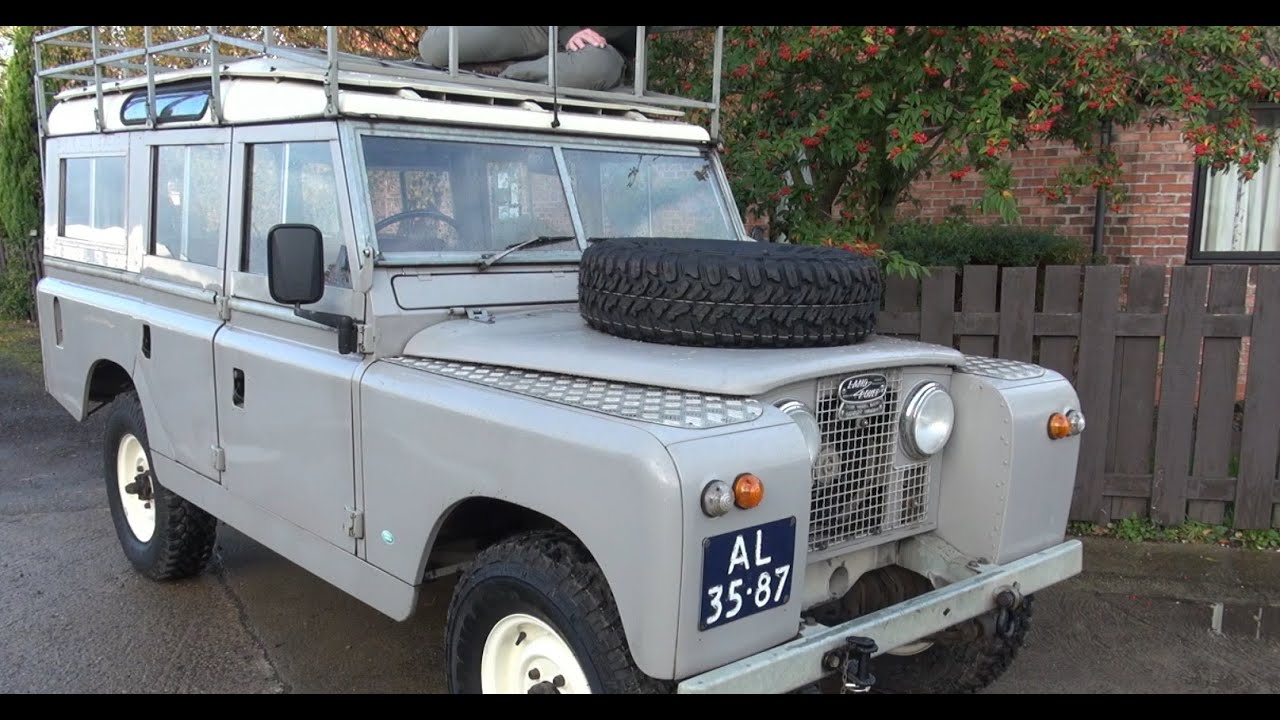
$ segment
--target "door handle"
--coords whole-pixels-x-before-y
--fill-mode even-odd
[[[233,371],[233,404],[238,407],[244,408],[245,382],[243,370],[236,368]]]

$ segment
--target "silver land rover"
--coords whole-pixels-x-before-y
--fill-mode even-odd
[[[716,150],[718,103],[656,95],[638,84],[616,92],[574,90],[338,53],[331,27],[327,48],[306,50],[210,30],[187,41],[108,50],[92,26],[69,26],[37,38],[37,82],[87,75],[40,108],[45,208],[38,304],[47,390],[77,419],[105,410],[104,480],[122,552],[140,573],[162,582],[199,574],[210,557],[219,520],[396,620],[410,617],[423,584],[453,578],[446,633],[448,689],[457,693],[634,693],[959,692],[981,690],[1008,668],[1028,634],[1034,593],[1081,571],[1082,545],[1065,534],[1084,420],[1074,388],[1053,370],[876,334],[882,275],[873,260],[838,249],[753,241],[745,232]],[[94,48],[91,60],[40,66],[40,54],[59,44]],[[200,50],[205,62],[162,71],[164,53]],[[689,108],[710,112],[710,129],[685,117]]]

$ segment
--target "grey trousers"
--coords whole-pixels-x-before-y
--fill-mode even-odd
[[[517,60],[500,73],[500,77],[516,80],[544,83],[549,81],[547,54],[550,39],[545,26],[457,26],[458,59],[460,63],[486,63]],[[557,85],[583,89],[608,90],[622,84],[626,60],[611,43],[602,48],[588,46],[573,52],[562,49],[569,38],[562,29],[559,36],[560,50],[556,56]],[[424,62],[447,69],[449,60],[448,26],[430,26],[420,39],[419,48]]]

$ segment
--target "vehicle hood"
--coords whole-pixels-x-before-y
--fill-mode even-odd
[[[744,349],[685,347],[642,342],[614,337],[589,327],[574,307],[491,314],[492,323],[460,318],[433,325],[410,338],[403,352],[404,356],[498,366],[722,395],[745,396],[761,394],[779,386],[816,377],[907,365],[936,365],[963,366],[964,356],[952,348],[875,335],[856,345],[821,348],[775,349]]]

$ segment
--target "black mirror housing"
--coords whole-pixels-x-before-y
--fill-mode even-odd
[[[354,320],[348,316],[302,309],[298,306],[316,303],[323,297],[325,284],[324,271],[324,246],[322,232],[313,224],[278,224],[269,229],[267,243],[269,293],[276,302],[294,306],[294,315],[338,330],[338,351],[345,355],[356,350],[356,334]]]
[[[268,279],[270,296],[277,302],[289,305],[302,305],[315,303],[320,300],[324,293],[323,236],[317,226],[306,224],[277,224],[269,230],[267,239]]]

